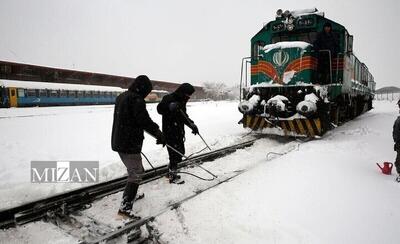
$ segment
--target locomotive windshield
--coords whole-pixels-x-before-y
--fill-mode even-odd
[[[272,37],[271,43],[273,44],[278,42],[287,41],[303,41],[311,44],[314,43],[317,37],[317,32],[308,32],[306,33],[302,33],[287,35],[285,35],[286,33],[283,35],[277,35]]]

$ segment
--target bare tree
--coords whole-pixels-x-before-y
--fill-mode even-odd
[[[203,82],[203,87],[206,94],[206,97],[211,99],[214,100],[228,100],[237,98],[235,90],[238,90],[238,88],[230,87],[232,88],[229,87],[225,84],[221,82],[205,82],[204,84]]]

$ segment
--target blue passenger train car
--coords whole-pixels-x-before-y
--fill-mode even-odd
[[[21,107],[44,106],[60,106],[83,105],[114,104],[117,96],[126,90],[119,87],[86,85],[58,83],[40,82],[5,80],[0,80],[0,107]],[[146,102],[158,102],[165,95],[169,92],[162,90],[152,90],[150,94],[145,98]]]
[[[113,104],[117,96],[125,90],[119,87],[102,86],[82,85],[57,83],[37,82],[6,80],[0,80],[0,107],[19,107],[42,106],[57,106],[80,105],[107,104]]]

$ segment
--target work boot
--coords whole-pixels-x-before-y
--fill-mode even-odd
[[[131,210],[132,210],[133,204],[133,202],[128,200],[127,198],[123,198],[119,209],[118,214],[127,215],[129,215]]]
[[[170,170],[168,174],[169,182],[171,184],[183,184],[184,182],[185,181],[181,180],[181,176],[177,174],[177,172],[176,171],[172,171]]]
[[[131,182],[127,182],[126,187],[125,187],[120,208],[119,207],[118,215],[131,218],[135,220],[139,220],[141,218],[138,216],[136,216],[131,213],[133,205],[138,189],[139,185]]]
[[[143,193],[137,193],[136,197],[134,201],[137,201],[144,198],[145,196],[145,194]]]
[[[176,173],[178,172],[174,171],[169,171],[168,176],[168,178],[181,179],[181,176]]]
[[[122,216],[124,218],[128,218],[134,220],[132,221],[137,221],[141,219],[141,217],[134,214],[133,213],[131,209],[132,209],[132,204],[129,210],[129,207],[125,209],[124,210],[122,206],[121,206],[118,212],[118,215]]]
[[[131,201],[127,201],[127,199],[123,199],[123,200],[120,207],[118,211],[118,215],[122,216],[124,218],[128,218],[134,220],[132,221],[137,221],[141,219],[140,216],[134,215],[132,211],[133,202]]]

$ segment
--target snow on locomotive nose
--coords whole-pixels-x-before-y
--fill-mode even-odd
[[[249,100],[245,100],[239,103],[239,104],[238,108],[241,113],[246,114],[251,113],[254,109],[254,108],[258,106],[258,103],[260,99],[260,96],[258,95],[253,95]]]
[[[303,101],[299,102],[296,107],[296,111],[300,114],[304,116],[309,117],[316,113],[317,111],[317,103],[320,99],[313,93],[306,95]]]

